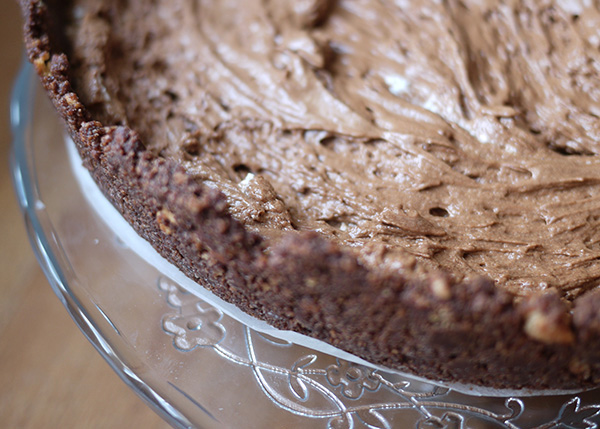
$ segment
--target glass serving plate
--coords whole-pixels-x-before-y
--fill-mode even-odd
[[[11,115],[14,140],[11,164],[15,187],[33,249],[53,289],[83,333],[121,378],[150,406],[174,427],[291,428],[509,428],[596,428],[600,423],[600,389],[579,394],[538,397],[487,397],[466,395],[447,388],[351,363],[332,356],[259,333],[226,315],[221,309],[182,289],[177,283],[133,252],[105,223],[84,197],[69,165],[63,127],[39,85],[30,65],[24,65],[16,83],[11,106]]]

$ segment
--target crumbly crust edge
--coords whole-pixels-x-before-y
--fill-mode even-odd
[[[439,381],[470,383],[496,388],[520,389],[584,389],[600,384],[600,290],[592,290],[568,305],[553,293],[534,295],[521,300],[497,287],[490,280],[480,279],[459,283],[453,282],[442,274],[419,280],[405,278],[400,274],[379,273],[362,266],[354,255],[315,233],[292,233],[267,247],[263,238],[248,231],[229,214],[224,196],[219,192],[195,183],[176,162],[157,157],[146,151],[136,132],[125,127],[106,126],[94,120],[73,91],[68,72],[68,57],[53,43],[59,37],[48,29],[50,5],[38,0],[20,0],[25,21],[24,30],[27,53],[56,109],[65,122],[86,166],[103,192],[138,233],[152,244],[159,253],[182,270],[186,275],[208,287],[212,292],[248,313],[281,329],[293,330],[322,340],[371,362]]]

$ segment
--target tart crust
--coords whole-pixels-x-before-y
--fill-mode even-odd
[[[400,273],[379,272],[361,265],[354,254],[315,233],[292,233],[267,243],[265,238],[248,231],[230,215],[223,194],[197,183],[174,161],[161,158],[147,151],[135,130],[104,125],[94,119],[73,91],[69,73],[69,59],[61,43],[59,10],[65,7],[64,2],[20,0],[24,16],[27,53],[55,107],[65,122],[86,166],[103,192],[139,234],[151,243],[159,253],[182,270],[187,276],[208,286],[213,293],[253,316],[284,330],[293,330],[324,341],[373,363],[439,381],[473,384],[502,389],[586,389],[600,383],[600,291],[593,290],[568,303],[552,292],[517,298],[485,278],[456,282],[441,273],[418,279],[405,277]]]

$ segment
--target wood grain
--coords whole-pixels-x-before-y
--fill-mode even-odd
[[[0,427],[15,428],[112,428],[129,427],[164,428],[168,426],[123,383],[83,336],[52,291],[36,261],[28,241],[23,221],[13,192],[8,166],[9,151],[11,139],[8,116],[8,102],[11,86],[21,60],[22,47],[20,13],[14,0],[3,0],[0,15],[0,143],[0,423]]]

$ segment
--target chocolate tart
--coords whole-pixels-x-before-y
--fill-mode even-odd
[[[373,363],[435,380],[507,389],[566,390],[591,388],[600,382],[600,253],[598,244],[600,185],[600,92],[597,48],[593,46],[599,11],[566,10],[557,4],[525,2],[516,9],[494,2],[423,2],[402,6],[401,2],[335,1],[262,2],[210,2],[84,1],[70,2],[22,0],[27,53],[96,183],[129,223],[168,260],[223,299],[278,328],[317,338]]]

